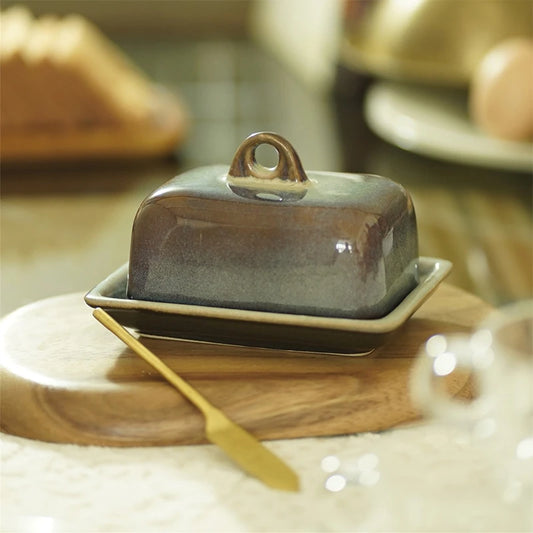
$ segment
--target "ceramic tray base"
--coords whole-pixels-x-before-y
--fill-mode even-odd
[[[124,326],[129,327],[145,335],[229,344],[341,354],[364,354],[383,344],[389,336],[396,332],[432,293],[451,270],[451,263],[446,260],[422,257],[419,261],[419,283],[391,313],[379,319],[363,320],[251,311],[235,309],[164,303],[127,299],[126,292],[128,265],[124,265],[100,283],[85,296],[86,303],[92,307],[100,307],[104,309]]]

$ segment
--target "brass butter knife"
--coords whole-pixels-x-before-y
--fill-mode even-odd
[[[246,471],[260,480],[267,485],[273,488],[290,491],[299,491],[299,479],[295,472],[279,458],[264,446],[253,436],[241,427],[229,419],[225,414],[210,403],[195,389],[191,385],[172,370],[160,359],[102,309],[98,308],[93,311],[93,316],[156,370],[184,396],[202,412],[206,420],[205,431],[207,439],[221,448],[238,464]]]

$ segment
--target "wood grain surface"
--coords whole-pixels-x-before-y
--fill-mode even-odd
[[[492,308],[476,297],[444,283],[388,344],[363,357],[336,356],[147,338],[141,339],[144,344],[235,421],[261,439],[332,435],[383,430],[418,418],[418,413],[409,400],[408,381],[412,364],[420,346],[433,334],[470,331]],[[0,325],[1,375],[1,430],[7,433],[44,441],[119,446],[190,444],[204,442],[202,415],[151,368],[94,319],[81,294],[70,294],[40,301],[22,308],[4,318]],[[457,376],[448,385],[454,394],[468,396],[468,376]]]

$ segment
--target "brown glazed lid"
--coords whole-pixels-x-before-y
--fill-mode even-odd
[[[249,136],[238,148],[230,166],[220,165],[198,168],[177,176],[160,187],[141,203],[133,225],[128,280],[128,297],[132,299],[274,312],[356,318],[373,318],[385,316],[417,285],[418,246],[415,213],[409,194],[402,186],[386,178],[373,175],[305,171],[297,153],[287,140],[274,133],[261,132]],[[263,143],[275,148],[279,157],[277,165],[268,169],[257,162],[256,150]]]

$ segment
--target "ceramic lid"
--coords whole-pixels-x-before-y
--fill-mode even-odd
[[[267,311],[364,318],[384,316],[416,285],[418,251],[415,213],[409,194],[402,186],[386,178],[373,175],[305,171],[295,150],[287,140],[273,133],[262,132],[249,136],[237,150],[230,167],[219,165],[195,169],[175,177],[158,189],[141,204],[134,223],[130,256],[128,295],[137,299]],[[258,163],[255,156],[257,147],[265,143],[273,146],[280,156],[276,167],[266,168]]]

